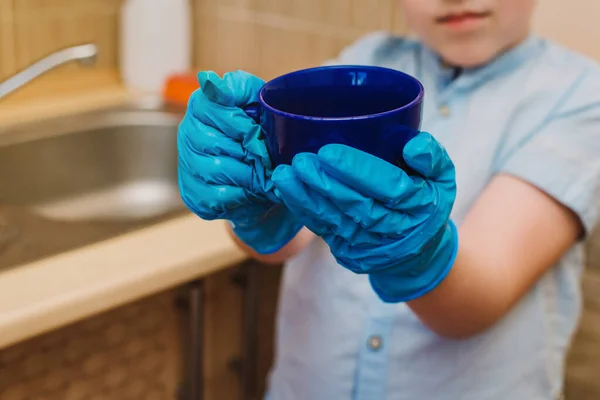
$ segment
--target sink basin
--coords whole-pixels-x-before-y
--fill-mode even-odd
[[[177,183],[177,165],[176,132],[179,119],[175,116],[167,113],[154,111],[114,111],[90,117],[90,123],[70,132],[8,145],[0,146],[0,199],[2,203],[24,206],[45,217],[61,220],[135,219],[152,217],[181,207]]]
[[[145,106],[129,106],[93,112],[9,128],[4,132],[0,131],[0,238],[0,269],[87,244],[147,226],[186,212],[185,206],[180,198],[177,183],[177,156],[176,141],[177,127],[183,115],[183,109],[169,109],[161,105]]]

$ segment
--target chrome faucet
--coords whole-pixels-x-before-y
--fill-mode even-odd
[[[38,61],[21,71],[4,81],[0,83],[0,99],[6,96],[25,85],[37,77],[59,66],[72,61],[77,61],[84,65],[91,65],[95,62],[97,54],[97,46],[93,44],[84,44],[63,49],[53,53],[46,57]]]

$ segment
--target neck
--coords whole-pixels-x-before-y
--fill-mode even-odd
[[[506,54],[517,48],[525,42],[529,37],[529,33],[521,36],[517,39],[504,46],[489,59],[477,65],[473,65],[467,67],[450,63],[443,59],[440,59],[440,64],[442,68],[447,69],[452,69],[460,72],[464,70],[477,70],[491,63],[500,58]]]
[[[511,42],[501,49],[495,58],[497,58],[510,51],[518,47],[522,44],[529,38],[530,32],[531,31],[527,30],[520,36],[515,40]]]

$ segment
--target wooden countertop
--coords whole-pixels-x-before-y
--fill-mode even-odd
[[[146,296],[198,278],[244,260],[246,256],[231,240],[222,221],[204,221],[190,214],[180,217],[85,247],[0,272],[0,348],[4,347]],[[3,100],[0,105],[0,124],[5,125],[121,104],[136,96],[121,86],[114,72],[94,70],[75,74],[69,72],[52,74],[39,82]]]
[[[198,278],[244,260],[246,256],[231,240],[222,221],[204,221],[190,214],[128,234],[0,273],[0,348],[57,328],[72,322]]]

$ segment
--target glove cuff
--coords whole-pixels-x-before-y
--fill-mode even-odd
[[[294,238],[301,229],[302,225],[284,205],[276,204],[259,219],[255,223],[239,225],[231,221],[229,223],[233,231],[240,240],[259,254],[266,255],[274,253],[278,251]]]
[[[459,246],[458,232],[454,223],[450,220],[442,232],[442,237],[436,250],[432,258],[420,273],[417,268],[393,267],[385,270],[369,273],[369,279],[372,287],[381,300],[388,303],[397,303],[410,301],[422,296],[436,288],[447,276],[455,262]]]

